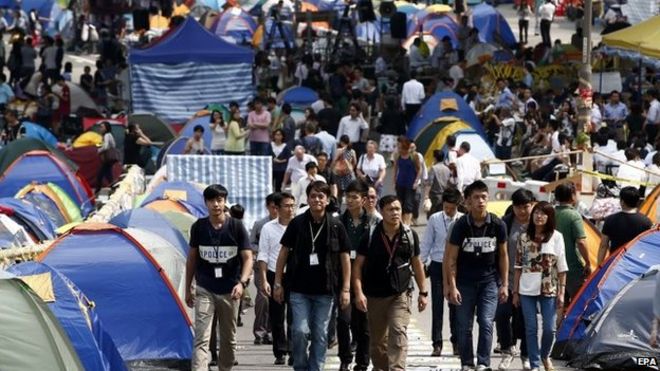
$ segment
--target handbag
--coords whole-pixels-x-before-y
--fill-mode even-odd
[[[112,163],[119,162],[120,160],[120,155],[119,151],[115,148],[110,148],[106,150],[105,150],[100,153],[101,161],[104,163]]]
[[[348,162],[346,152],[342,153],[342,157],[335,161],[333,168],[333,173],[338,176],[342,177],[350,175],[353,171],[353,169],[350,163]]]

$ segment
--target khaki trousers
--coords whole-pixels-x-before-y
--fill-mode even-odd
[[[407,330],[410,321],[412,296],[407,291],[401,294],[384,298],[367,297],[368,310],[367,314],[370,337],[370,354],[374,371],[382,371],[405,370],[408,345]]]
[[[231,370],[234,364],[237,345],[236,338],[236,330],[239,301],[231,299],[231,294],[221,295],[214,294],[199,286],[196,287],[195,311],[195,322],[194,327],[195,333],[193,350],[192,371],[208,371],[209,354],[209,343],[214,312],[218,312],[218,322],[217,327],[219,342],[218,369],[222,371]]]

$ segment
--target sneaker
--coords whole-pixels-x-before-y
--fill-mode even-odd
[[[275,362],[274,360],[274,365],[285,365],[286,361],[285,357],[283,356],[279,356],[281,357],[276,357]]]
[[[501,361],[498,367],[498,370],[508,370],[511,366],[512,363],[514,359],[513,355],[509,353],[504,353]]]
[[[540,371],[539,368],[531,368],[533,369],[529,369],[532,371]]]
[[[262,344],[267,345],[272,345],[273,343],[272,339],[270,338],[272,337],[267,336],[263,338],[262,339]]]
[[[526,357],[521,357],[521,359],[523,370],[532,370],[530,362],[528,358]],[[538,371],[538,369],[536,370]]]
[[[256,345],[260,345],[264,344],[263,339],[258,337],[257,336],[254,340],[253,344]]]
[[[431,357],[441,357],[442,349],[442,347],[438,345],[437,345],[433,347],[433,350],[431,354]]]
[[[492,371],[492,369],[488,366],[482,365],[478,365],[475,371]]]
[[[545,358],[547,359],[542,359],[542,362],[546,371],[555,371],[554,365],[553,364],[550,358]]]
[[[292,356],[289,356],[287,365],[291,367],[294,365],[294,361]]]
[[[340,364],[339,371],[350,371],[350,363],[343,363],[343,362]]]

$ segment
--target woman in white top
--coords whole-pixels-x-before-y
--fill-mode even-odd
[[[101,189],[103,185],[103,181],[106,180],[110,183],[112,183],[113,179],[112,169],[114,164],[119,161],[120,161],[118,152],[116,148],[116,143],[111,130],[111,126],[109,122],[105,121],[100,124],[101,135],[103,136],[103,141],[101,146],[98,150],[101,161],[101,165],[97,177],[97,190]]]
[[[528,36],[529,20],[533,13],[529,4],[527,1],[520,1],[517,14],[518,15],[519,35],[519,41],[523,43],[527,44],[528,40]]]
[[[376,152],[378,147],[377,143],[372,140],[368,140],[366,147],[366,153],[361,156],[357,165],[357,177],[369,184],[373,184],[378,192],[379,198],[382,193],[383,184],[386,174],[386,164],[383,156]]]
[[[521,233],[518,239],[515,263],[515,274],[513,290],[513,306],[522,306],[530,365],[532,370],[539,370],[541,360],[546,371],[554,370],[549,357],[555,336],[556,312],[563,309],[566,280],[567,265],[563,235],[555,229],[555,210],[550,203],[542,201],[536,204],[532,210],[532,216],[526,232]],[[540,351],[538,338],[537,307],[540,307],[543,324]]]
[[[211,146],[211,153],[215,155],[223,154],[226,138],[226,132],[228,127],[224,121],[223,115],[220,111],[214,110],[216,111],[212,111],[210,118],[210,127],[212,135]]]

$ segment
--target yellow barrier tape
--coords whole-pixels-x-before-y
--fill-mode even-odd
[[[578,169],[577,171],[586,174],[597,177],[601,179],[610,180],[617,182],[622,182],[646,186],[654,186],[658,183],[644,182],[635,180],[620,178],[611,175],[605,174],[598,172]]]

